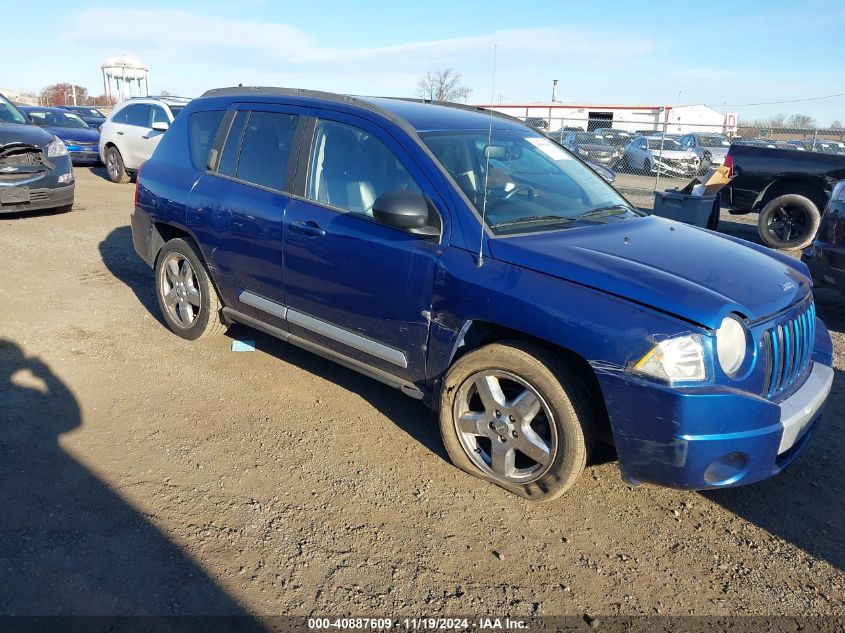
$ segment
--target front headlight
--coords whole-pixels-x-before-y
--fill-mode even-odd
[[[745,360],[748,346],[747,341],[747,330],[740,320],[733,316],[727,316],[722,321],[716,333],[716,343],[718,360],[724,372],[729,376],[734,377]]]
[[[53,141],[50,142],[46,147],[47,151],[47,155],[49,158],[53,158],[67,155],[68,153],[67,148],[63,141],[57,137],[54,137]]]
[[[588,151],[584,150],[585,149],[578,148],[578,151],[579,155],[583,156],[587,156],[589,155]]]
[[[654,346],[635,366],[635,370],[643,374],[670,382],[702,381],[706,379],[706,370],[702,340],[700,335],[687,335],[661,341]]]

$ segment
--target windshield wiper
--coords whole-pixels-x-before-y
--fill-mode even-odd
[[[553,222],[557,223],[564,222],[573,222],[575,218],[557,215],[536,215],[502,222],[490,225],[490,228],[495,228],[514,225],[537,222]]]
[[[595,217],[605,215],[614,215],[610,212],[621,210],[628,211],[632,209],[628,205],[620,204],[614,204],[596,208],[579,215],[578,218]]]

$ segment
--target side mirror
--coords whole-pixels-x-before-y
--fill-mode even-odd
[[[167,122],[163,122],[157,121],[152,124],[152,130],[157,131],[164,132],[169,129],[169,125]]]
[[[421,194],[405,191],[395,191],[382,194],[375,200],[372,209],[374,219],[379,223],[412,232],[420,232],[427,227],[429,216],[429,208],[426,200]]]

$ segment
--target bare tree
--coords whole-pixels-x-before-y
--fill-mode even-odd
[[[789,128],[814,128],[816,125],[815,119],[809,115],[795,114],[790,116],[786,123]]]
[[[830,129],[833,130],[840,130],[844,129],[842,123],[838,120],[834,120],[830,125]]]
[[[434,101],[455,101],[462,100],[466,102],[472,90],[461,83],[462,76],[449,68],[445,70],[437,69],[433,71],[429,70],[417,81],[417,93],[421,98]]]

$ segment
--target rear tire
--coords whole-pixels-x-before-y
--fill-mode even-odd
[[[167,242],[158,254],[155,267],[156,295],[161,312],[169,329],[179,336],[188,340],[195,340],[224,333],[226,327],[220,316],[221,301],[202,261],[192,245],[184,239],[176,238]]]
[[[520,341],[508,341],[490,344],[468,353],[457,361],[447,373],[440,395],[440,426],[443,442],[453,463],[467,473],[493,483],[523,498],[536,501],[547,501],[557,498],[572,486],[584,468],[591,450],[593,430],[587,390],[574,372],[556,357],[540,346]]]
[[[820,211],[814,202],[805,196],[797,194],[786,194],[777,197],[768,202],[759,213],[758,224],[758,230],[761,240],[767,245],[776,249],[802,249],[808,246],[814,239],[818,230],[821,218]]]
[[[105,156],[106,160],[105,163],[108,176],[111,181],[119,184],[128,183],[130,180],[130,176],[126,170],[122,157],[118,149],[113,146],[106,148]]]

